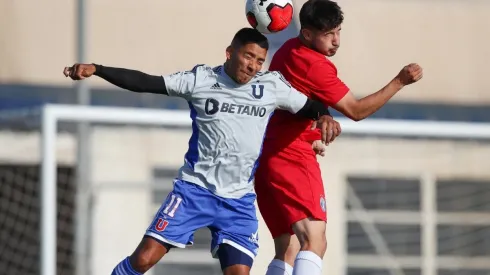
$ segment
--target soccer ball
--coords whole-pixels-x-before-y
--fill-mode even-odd
[[[260,32],[266,34],[275,33],[284,30],[291,22],[293,14],[293,5],[291,0],[247,0],[246,5],[246,14],[249,24]]]

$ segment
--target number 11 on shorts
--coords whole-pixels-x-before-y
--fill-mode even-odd
[[[181,203],[182,202],[182,198],[178,197],[173,194],[171,194],[171,199],[170,201],[163,211],[163,213],[169,216],[170,217],[174,217],[175,213],[177,209]]]

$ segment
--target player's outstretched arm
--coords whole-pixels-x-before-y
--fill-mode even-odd
[[[390,81],[387,85],[380,90],[372,94],[361,99],[356,99],[353,94],[349,92],[333,106],[336,109],[354,121],[359,121],[368,117],[377,111],[384,105],[399,91],[405,86],[409,85],[418,81],[423,77],[423,70],[418,64],[411,64],[404,67],[394,79]]]
[[[145,93],[168,94],[165,83],[164,78],[160,76],[149,75],[139,71],[121,68],[107,67],[95,64],[75,64],[70,67],[65,67],[64,71],[64,75],[74,80],[81,80],[95,75],[121,88],[134,92]]]

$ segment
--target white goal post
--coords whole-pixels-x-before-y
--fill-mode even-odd
[[[104,123],[119,124],[132,124],[162,126],[179,126],[190,127],[191,121],[188,111],[180,111],[128,108],[122,108],[48,104],[44,106],[42,111],[41,164],[41,226],[40,230],[41,238],[41,248],[40,255],[41,275],[56,275],[57,258],[57,227],[57,208],[56,171],[57,165],[55,147],[56,149],[57,127],[59,121]],[[355,122],[345,119],[337,119],[341,124],[343,134],[369,135],[376,135],[396,137],[409,137],[463,139],[479,139],[490,140],[490,123],[440,122],[378,119],[368,119],[361,122]]]

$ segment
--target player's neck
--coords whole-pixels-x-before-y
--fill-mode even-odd
[[[301,33],[298,36],[298,38],[303,45],[309,48],[311,48],[311,44],[306,41],[306,40]]]
[[[233,74],[231,73],[230,64],[227,62],[225,62],[223,67],[224,69],[225,74],[233,81],[236,83],[234,84],[240,85],[238,81],[232,76]]]

